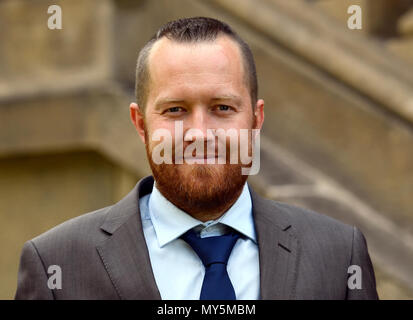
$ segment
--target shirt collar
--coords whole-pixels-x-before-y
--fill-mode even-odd
[[[161,247],[176,239],[189,230],[199,225],[203,226],[212,225],[210,221],[204,223],[194,218],[176,206],[162,195],[156,187],[156,181],[149,199],[149,212],[151,220],[155,230],[159,246]],[[252,205],[251,198],[247,183],[245,183],[242,193],[234,204],[218,219],[212,223],[222,223],[236,230],[247,237],[256,242],[256,236],[252,212]]]

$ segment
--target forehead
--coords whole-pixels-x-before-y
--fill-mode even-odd
[[[149,71],[151,79],[151,86],[161,86],[170,85],[174,82],[181,80],[185,82],[191,81],[202,84],[205,81],[216,82],[216,84],[230,82],[236,86],[244,83],[243,79],[244,70],[242,60],[241,51],[237,43],[233,40],[226,36],[219,36],[215,41],[203,41],[192,43],[182,43],[170,40],[164,37],[155,43],[149,56]]]

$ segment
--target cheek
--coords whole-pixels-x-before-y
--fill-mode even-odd
[[[175,133],[174,134],[175,128],[174,122],[166,122],[157,120],[155,121],[149,121],[145,125],[145,130],[146,144],[152,149],[158,144],[162,142],[168,143],[169,140],[173,145]],[[155,141],[154,139],[154,135],[158,137]],[[168,137],[167,141],[164,137]]]
[[[231,125],[235,128],[239,130],[242,129],[249,129],[253,128],[253,127],[255,120],[253,115],[252,112],[244,113],[239,115],[241,116],[235,118]]]

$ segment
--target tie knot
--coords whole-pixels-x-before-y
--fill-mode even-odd
[[[190,230],[180,237],[188,243],[197,254],[201,260],[205,267],[207,267],[214,263],[221,263],[226,265],[233,248],[240,235],[236,232],[232,232],[228,234],[220,236],[215,236],[203,238],[198,237],[193,230]]]

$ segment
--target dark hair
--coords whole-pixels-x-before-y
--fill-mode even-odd
[[[169,22],[162,26],[140,51],[137,61],[136,76],[135,92],[137,103],[141,108],[145,108],[149,87],[150,77],[148,63],[148,59],[151,49],[156,41],[164,37],[177,42],[190,42],[213,41],[221,34],[229,36],[232,39],[239,45],[243,60],[246,84],[249,88],[250,92],[252,107],[256,105],[258,88],[257,81],[256,69],[252,53],[248,45],[233,31],[229,25],[213,18],[201,17],[188,18],[180,19]]]

